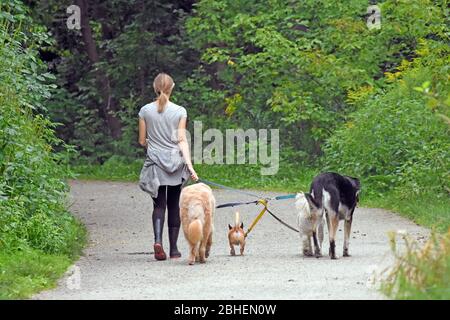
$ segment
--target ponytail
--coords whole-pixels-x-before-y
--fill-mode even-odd
[[[158,112],[161,113],[163,112],[166,105],[168,101],[168,97],[165,93],[161,92],[158,97],[157,99],[158,105]]]
[[[157,95],[158,113],[162,113],[169,100],[169,97],[171,93],[174,86],[174,83],[172,78],[168,75],[164,73],[159,73],[156,77],[153,84],[155,92],[156,92],[158,96]]]

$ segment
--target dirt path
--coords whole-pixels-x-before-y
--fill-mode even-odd
[[[184,236],[180,234],[179,246],[184,258],[158,262],[151,255],[153,236],[151,225],[152,200],[133,183],[72,181],[71,185],[72,211],[86,224],[90,234],[90,243],[75,266],[75,276],[81,282],[74,282],[74,276],[62,279],[56,289],[40,293],[33,299],[383,299],[381,295],[370,285],[368,280],[374,270],[379,270],[391,261],[387,232],[402,229],[419,238],[426,237],[428,231],[397,215],[378,209],[358,208],[355,213],[350,250],[352,257],[338,260],[307,258],[300,255],[300,240],[298,235],[280,224],[269,215],[265,215],[247,239],[246,256],[229,257],[227,234],[227,224],[233,222],[233,211],[229,208],[216,210],[215,220],[216,231],[211,255],[208,262],[202,265],[188,266],[186,259],[187,248]],[[285,220],[294,225],[296,220],[293,200],[273,201],[270,207]],[[218,204],[230,201],[253,200],[245,196],[226,191],[214,190]],[[251,205],[238,208],[247,227],[258,212],[258,207]],[[338,253],[342,254],[342,229],[337,239]],[[164,235],[166,249],[168,249],[166,225]],[[324,240],[324,253],[328,252],[328,245]],[[274,196],[270,193],[258,192],[265,196]]]

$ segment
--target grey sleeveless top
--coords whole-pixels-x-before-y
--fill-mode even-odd
[[[147,132],[147,156],[140,175],[139,185],[142,190],[149,193],[153,197],[157,197],[159,186],[168,185],[177,185],[186,183],[189,178],[189,172],[185,164],[180,150],[178,144],[178,136],[177,131],[179,123],[182,118],[187,117],[186,109],[169,101],[163,112],[159,113],[157,103],[153,102],[142,107],[139,112],[139,117],[145,120]]]

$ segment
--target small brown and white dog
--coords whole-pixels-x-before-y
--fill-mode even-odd
[[[235,250],[234,246],[240,245],[240,254],[242,255],[244,254],[245,244],[245,233],[243,229],[244,227],[243,223],[240,223],[239,212],[235,212],[235,225],[232,227],[229,223],[228,227],[229,229],[228,233],[228,237],[230,248],[230,254],[234,256],[235,254]]]
[[[193,265],[197,259],[200,263],[205,263],[208,257],[212,243],[212,236],[214,229],[213,219],[216,203],[214,196],[210,187],[203,183],[197,183],[183,188],[180,197],[180,217],[185,237],[188,242],[190,247],[189,260],[189,264]]]

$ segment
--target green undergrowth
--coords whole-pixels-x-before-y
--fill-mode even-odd
[[[409,300],[450,300],[450,227],[447,233],[441,234],[433,234],[424,245],[420,244],[408,235],[402,235],[404,246],[400,251],[396,234],[390,234],[391,247],[395,257],[395,263],[386,273],[382,284],[381,289],[388,296],[396,299]]]
[[[24,251],[17,251],[9,253],[5,252],[0,252],[0,299],[21,299],[30,297],[33,293],[54,287],[57,281],[72,263],[72,259],[66,255],[61,255],[47,254],[41,251],[32,249],[28,249]]]

